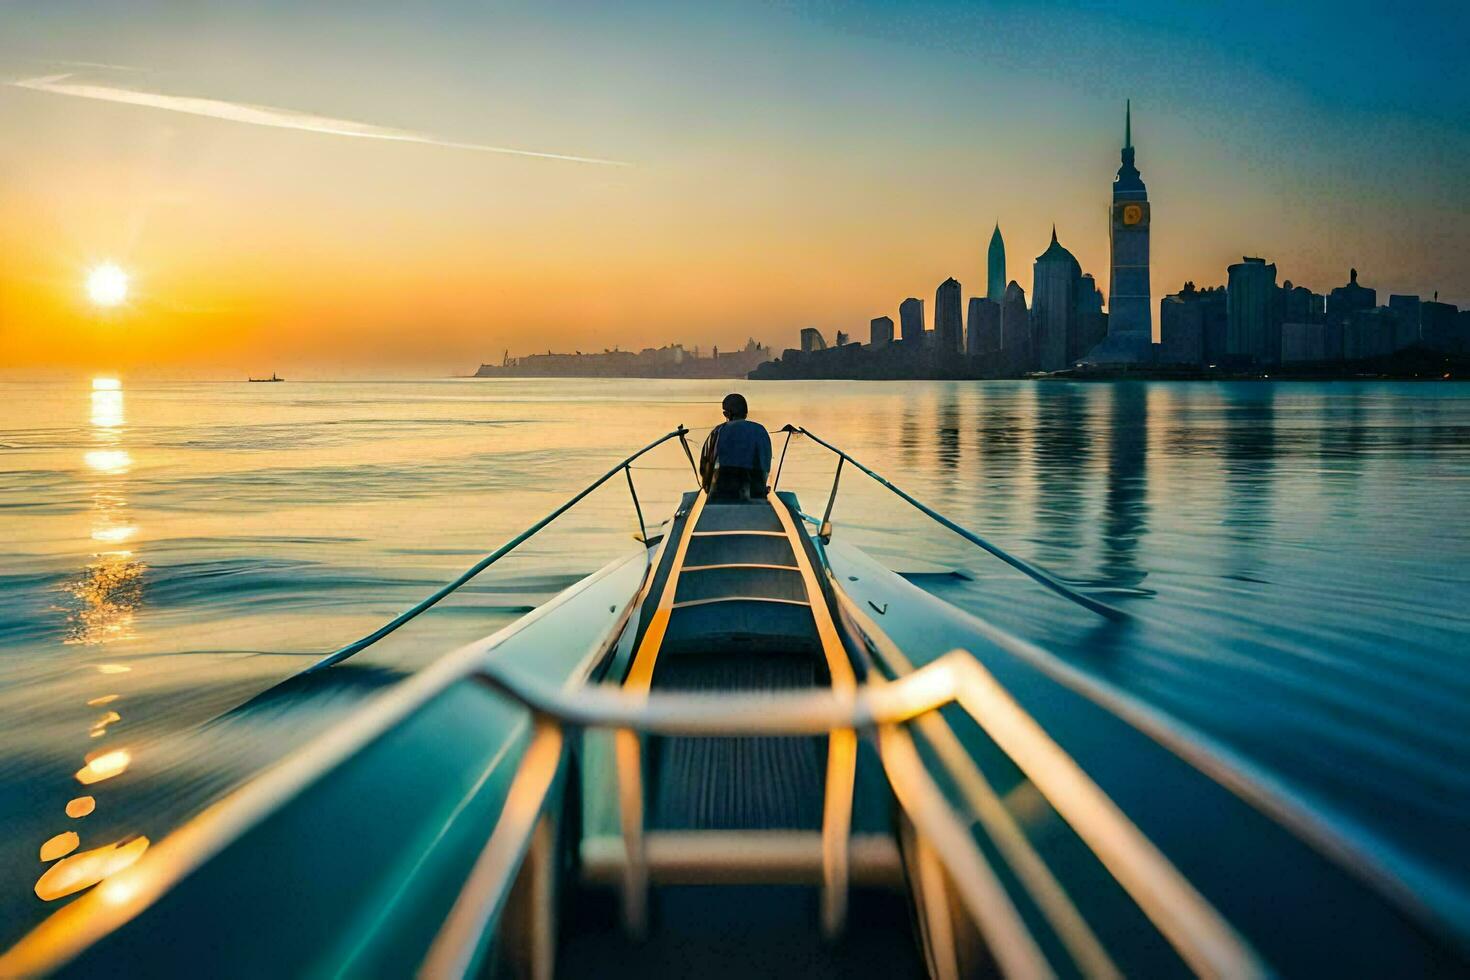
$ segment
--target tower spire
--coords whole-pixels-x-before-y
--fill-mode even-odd
[[[1131,98],[1125,101],[1125,140],[1124,149],[1132,148],[1131,139]]]
[[[1057,244],[1058,242],[1056,227],[1054,222],[1052,230],[1051,239],[1051,244]]]

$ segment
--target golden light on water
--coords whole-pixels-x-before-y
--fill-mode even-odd
[[[142,600],[145,565],[133,558],[130,551],[109,551],[98,554],[87,570],[85,577],[73,583],[68,589],[73,602],[68,614],[68,629],[63,642],[70,644],[102,644],[131,637],[136,610]],[[132,668],[119,664],[102,664],[95,667],[101,674],[127,673]]]
[[[132,668],[126,665],[110,663],[95,665],[95,669],[100,673],[105,674],[118,674],[130,672]]]
[[[91,425],[101,429],[114,429],[124,424],[124,409],[123,392],[115,379],[94,379],[91,395]],[[111,387],[97,387],[102,382],[109,382]]]
[[[75,850],[79,844],[79,834],[69,831],[54,836],[41,845],[38,858],[43,862],[49,862],[68,854]]]
[[[126,750],[118,749],[105,752],[88,759],[86,765],[75,773],[76,780],[84,785],[91,785],[114,777],[126,771],[131,762],[131,754]]]
[[[100,706],[108,704],[119,699],[119,695],[115,694],[110,694],[94,698],[87,701],[87,706]]]
[[[92,724],[89,734],[89,738],[98,738],[104,736],[107,732],[108,726],[120,720],[121,716],[115,711],[107,711]]]
[[[104,449],[85,452],[84,461],[89,468],[107,475],[112,475],[124,473],[131,467],[132,457],[126,450]]]
[[[92,539],[100,542],[115,543],[125,541],[138,532],[136,526],[126,525],[95,529],[91,533]]]
[[[72,799],[66,804],[65,812],[68,817],[78,819],[91,814],[96,808],[95,798],[91,796],[83,796]]]
[[[129,275],[115,263],[105,262],[93,268],[86,277],[85,288],[89,300],[96,305],[104,307],[116,306],[126,301],[129,290]]]
[[[128,867],[137,861],[150,845],[148,837],[138,837],[124,843],[115,843],[65,857],[42,875],[35,885],[35,892],[43,901],[52,901],[85,889]]]

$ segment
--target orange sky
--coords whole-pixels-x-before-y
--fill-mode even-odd
[[[301,13],[199,15],[195,22],[85,24],[49,7],[7,8],[0,17],[0,296],[0,372],[106,370],[199,376],[466,373],[503,352],[682,343],[736,345],[748,336],[786,347],[804,325],[866,337],[867,321],[915,294],[931,307],[936,284],[953,274],[970,294],[984,290],[984,248],[996,219],[1006,235],[1011,275],[1030,291],[1030,261],[1045,248],[1051,225],[1106,291],[1106,203],[1117,160],[1123,96],[1133,96],[1138,162],[1153,198],[1154,301],[1187,279],[1216,284],[1240,254],[1264,254],[1288,277],[1321,291],[1345,281],[1350,263],[1382,293],[1443,291],[1450,301],[1470,302],[1464,126],[1421,130],[1405,113],[1354,105],[1328,113],[1303,83],[1219,51],[1179,50],[1176,37],[1138,32],[1134,46],[1149,68],[1125,73],[1086,58],[1090,30],[1061,39],[1083,52],[1057,70],[929,45],[895,31],[879,37],[776,11],[684,23],[660,9],[655,32],[633,11],[609,25],[591,10],[566,23],[517,7],[507,21],[433,24],[367,17],[355,32]],[[65,73],[70,84],[292,110],[462,142],[625,160],[619,167],[278,128],[16,86]],[[82,285],[90,266],[114,260],[135,277],[128,305],[105,313],[87,303]],[[65,66],[61,54],[119,68]],[[1422,153],[1398,153],[1414,132]]]

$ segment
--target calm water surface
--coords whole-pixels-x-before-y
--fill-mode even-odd
[[[220,716],[426,594],[637,448],[681,422],[700,428],[715,422],[725,383],[630,381],[105,385],[0,384],[0,945],[9,941],[253,772],[299,745],[356,703],[459,644],[491,631],[636,544],[636,518],[624,483],[614,482],[458,596],[340,669],[310,697],[267,701],[220,722]],[[1135,613],[1131,626],[1110,630],[919,516],[850,470],[833,511],[837,536],[863,546],[946,598],[1042,644],[1228,745],[1421,881],[1450,915],[1462,915],[1470,890],[1470,619],[1470,386],[1455,384],[1082,384],[1078,383],[743,383],[757,417],[772,427],[799,421],[962,523]],[[635,475],[649,522],[664,520],[691,473],[675,443],[648,456]],[[816,511],[831,485],[832,460],[811,444],[793,444],[782,480]],[[41,850],[93,854],[46,879]]]

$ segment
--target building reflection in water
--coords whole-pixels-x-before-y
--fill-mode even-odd
[[[1026,463],[1024,450],[1031,437],[1031,427],[1035,418],[1034,405],[1030,411],[1018,401],[1024,395],[1034,395],[1034,388],[1017,389],[1010,386],[1002,387],[991,386],[981,395],[975,416],[979,420],[976,489],[981,529],[1015,528],[1014,514],[1021,503],[1021,490],[1033,484],[1021,472]]]
[[[132,638],[135,616],[142,601],[146,566],[129,546],[140,530],[129,512],[125,481],[134,461],[124,442],[126,416],[122,384],[115,379],[97,378],[92,383],[89,420],[92,446],[83,453],[83,462],[92,484],[90,539],[95,548],[83,573],[67,587],[65,644],[97,646]],[[148,838],[135,835],[78,852],[85,837],[85,828],[64,830],[39,845],[40,861],[50,864],[35,884],[35,894],[47,902],[87,889],[135,862],[149,846]],[[90,742],[106,741],[123,718],[116,690],[102,690],[78,707],[78,724]],[[126,772],[134,761],[130,749],[105,745],[86,754],[71,779],[85,787],[103,783]],[[91,795],[73,797],[60,809],[71,822],[83,820],[95,812],[99,802]],[[118,663],[96,663],[90,666],[104,679],[132,672],[130,665]]]
[[[899,443],[900,457],[904,473],[915,473],[923,460],[923,452],[929,443],[928,432],[919,414],[918,405],[919,398],[927,395],[927,391],[916,393],[917,397],[904,399],[902,403]]]
[[[961,418],[972,415],[970,399],[966,397],[969,392],[954,384],[947,384],[940,391],[936,411],[935,437],[936,441],[935,453],[939,468],[939,476],[945,499],[951,499],[956,488],[957,470],[961,456],[960,435]]]
[[[1276,456],[1278,451],[1275,423],[1276,385],[1225,385],[1225,424],[1220,456],[1223,464],[1225,493],[1223,507],[1227,543],[1226,575],[1237,580],[1261,582],[1262,545],[1271,540],[1273,531],[1273,498]]]
[[[1033,428],[1032,453],[1036,477],[1037,504],[1033,524],[1038,545],[1037,558],[1043,565],[1050,563],[1066,569],[1080,546],[1080,530],[1085,514],[1085,484],[1092,455],[1089,400],[1093,390],[1071,382],[1037,387],[1044,395],[1038,400]]]
[[[1348,386],[1344,392],[1331,394],[1332,404],[1318,409],[1321,415],[1330,415],[1333,423],[1319,428],[1319,453],[1321,460],[1322,494],[1328,505],[1328,513],[1338,520],[1357,520],[1362,506],[1379,506],[1374,496],[1362,494],[1359,484],[1364,457],[1372,451],[1369,444],[1363,392],[1356,386]],[[1410,423],[1399,430],[1410,434],[1405,441],[1411,441],[1420,428]]]
[[[1100,580],[1109,587],[1130,588],[1140,585],[1147,574],[1136,562],[1138,547],[1147,530],[1147,475],[1150,387],[1147,383],[1123,382],[1110,385],[1109,438],[1105,501],[1102,519],[1102,549]]]

